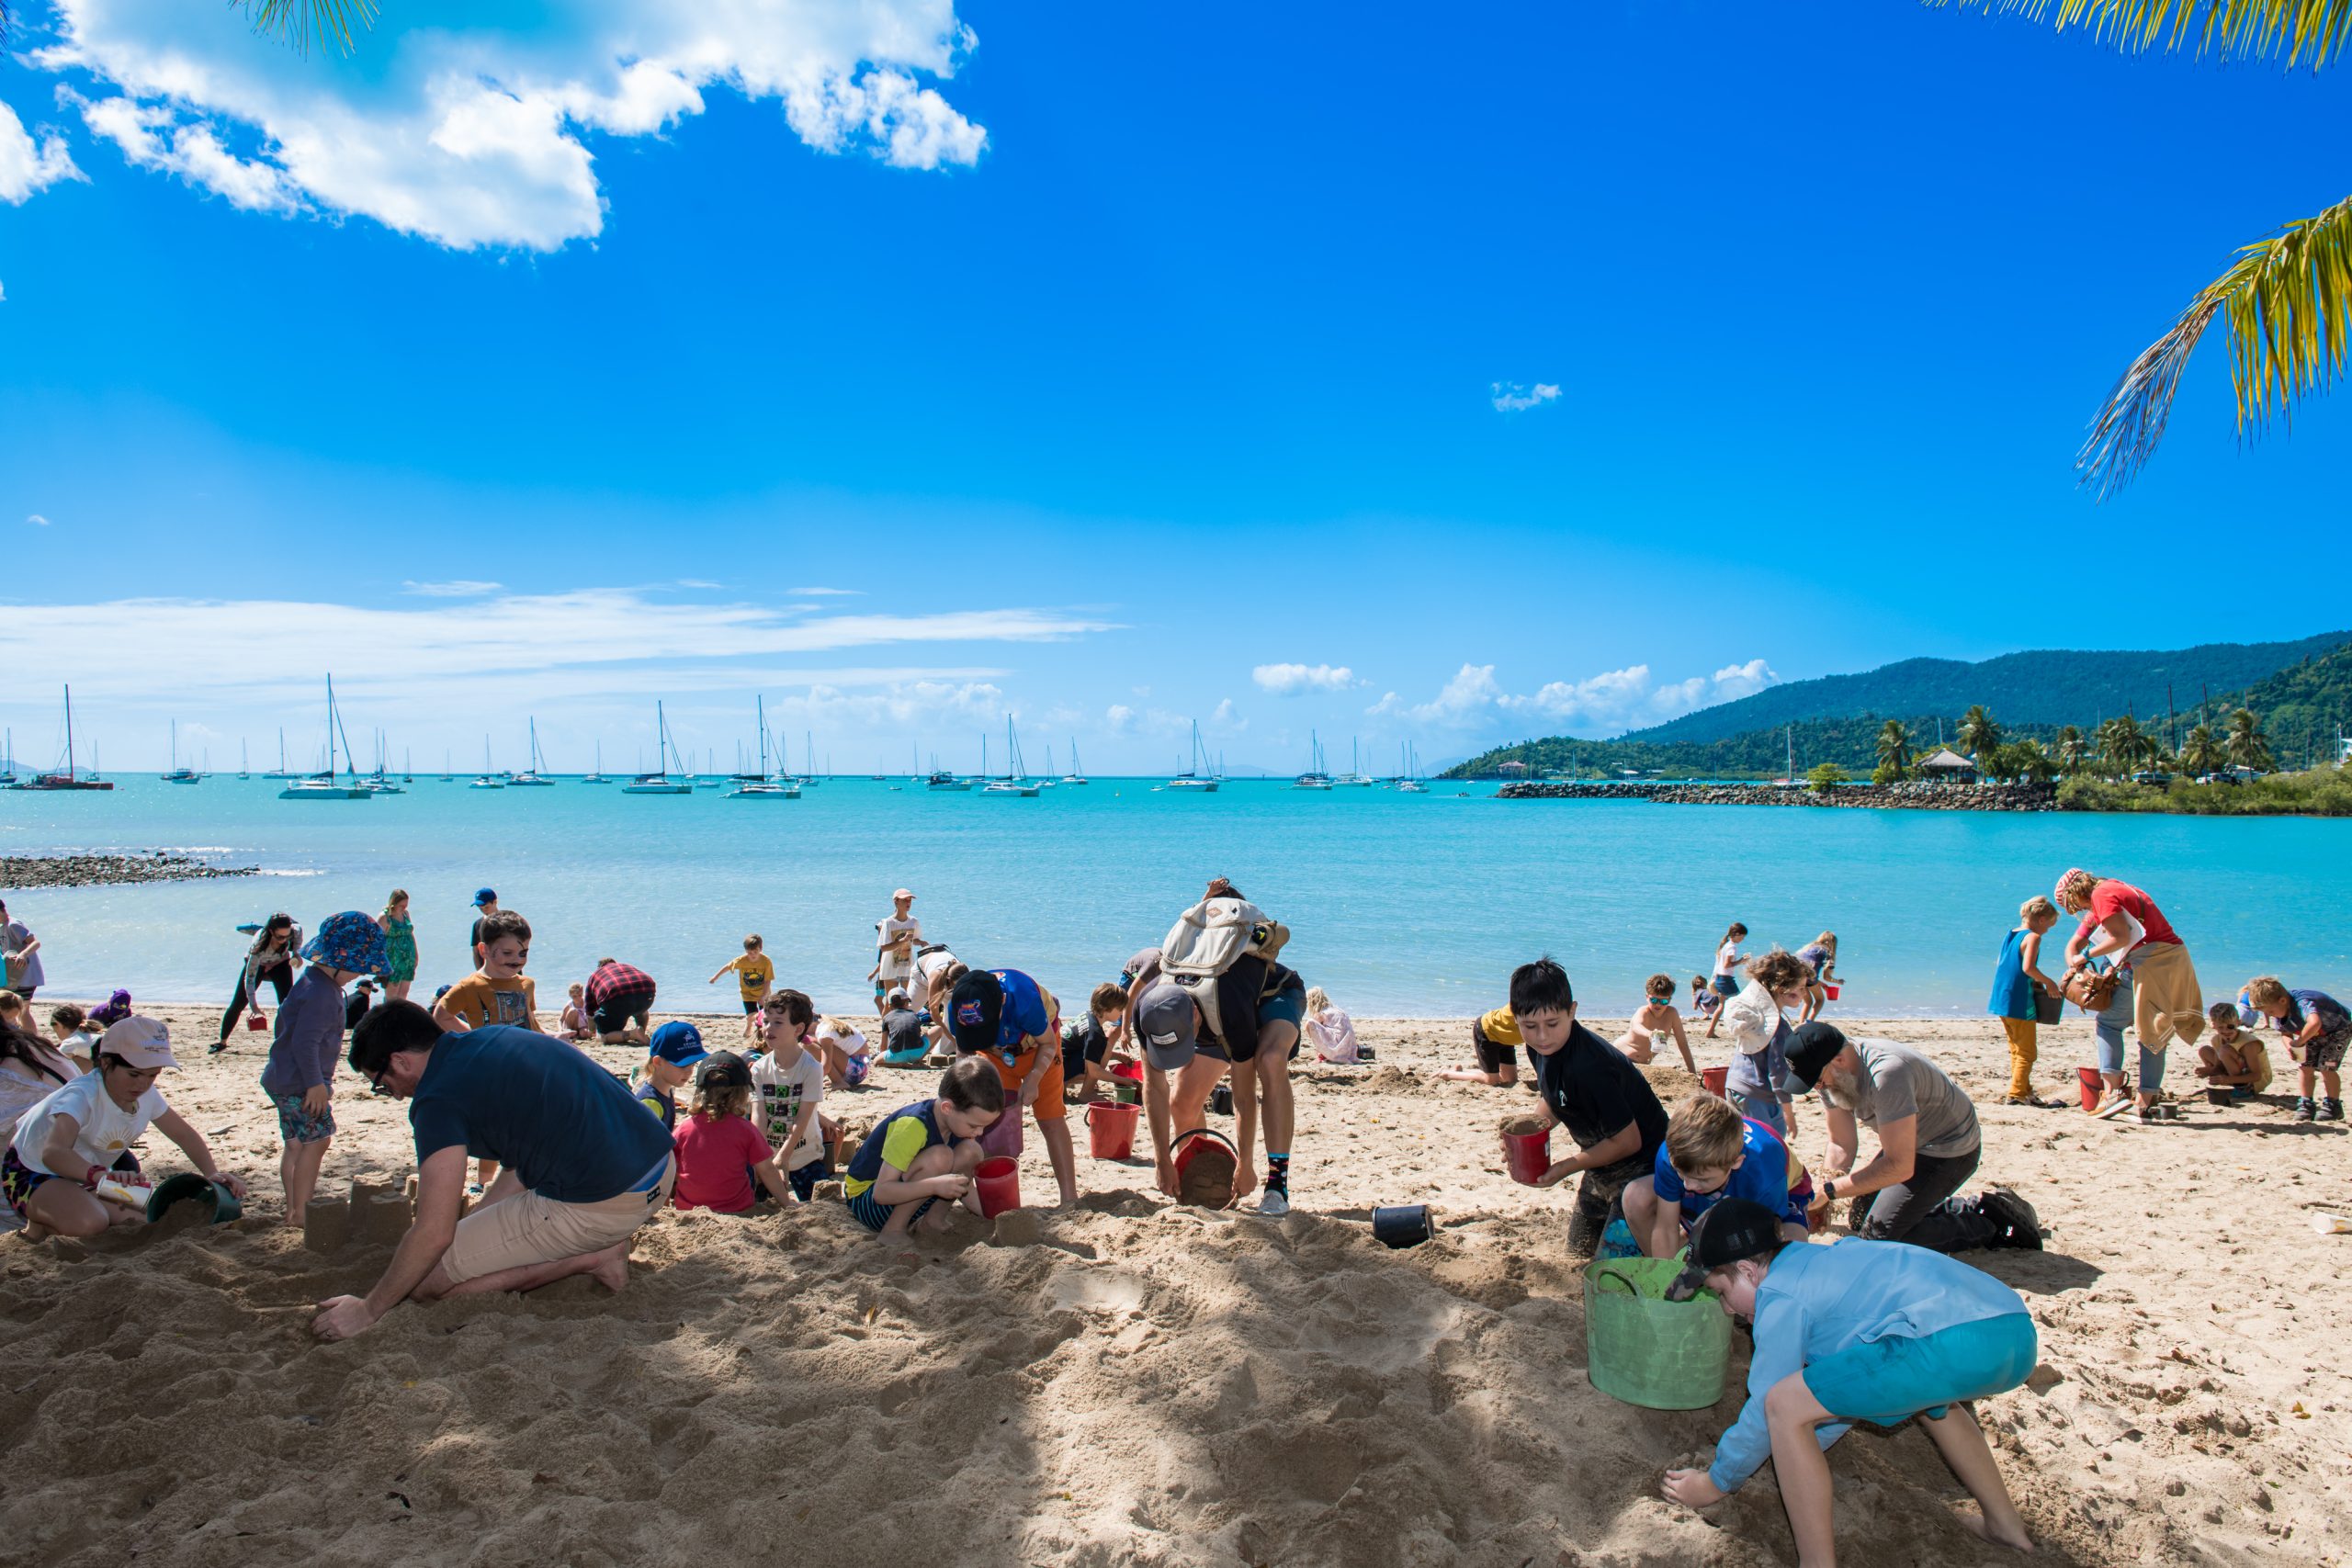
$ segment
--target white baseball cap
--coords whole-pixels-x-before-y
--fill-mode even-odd
[[[180,1066],[172,1051],[166,1025],[161,1021],[146,1015],[132,1015],[107,1027],[98,1043],[99,1053],[114,1055],[134,1068],[176,1067]]]

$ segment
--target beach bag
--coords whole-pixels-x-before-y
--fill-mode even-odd
[[[1185,910],[1161,943],[1161,976],[1187,990],[1217,1040],[1231,1038],[1219,1015],[1214,982],[1246,956],[1255,956],[1273,964],[1291,935],[1288,929],[1243,898],[1214,896]]]
[[[2110,1004],[2120,983],[2120,971],[2112,969],[2097,973],[2085,967],[2067,971],[2063,981],[2065,998],[2087,1012],[2096,1013],[2102,1011]]]

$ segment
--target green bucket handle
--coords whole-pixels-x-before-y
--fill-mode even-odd
[[[1641,1294],[1637,1284],[1616,1265],[1617,1260],[1609,1260],[1595,1275],[1594,1281],[1596,1292],[1605,1289],[1612,1281],[1623,1287],[1624,1293],[1637,1297]]]

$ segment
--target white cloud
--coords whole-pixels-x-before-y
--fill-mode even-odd
[[[1765,660],[1758,659],[1678,682],[1657,683],[1647,664],[1632,666],[1573,682],[1551,682],[1527,695],[1507,694],[1494,679],[1494,666],[1464,664],[1432,701],[1418,704],[1406,703],[1393,691],[1366,711],[1369,716],[1400,717],[1414,724],[1471,729],[1492,724],[1503,715],[1532,717],[1564,728],[1596,733],[1612,733],[1661,722],[1696,709],[1753,694],[1779,680]]]
[[[1532,389],[1521,384],[1496,382],[1491,384],[1492,405],[1498,412],[1522,412],[1557,399],[1562,389],[1556,384],[1536,383]]]
[[[1114,704],[1106,708],[1104,716],[1105,728],[1114,735],[1124,735],[1132,728],[1136,711],[1128,705]]]
[[[43,527],[51,526],[51,520],[44,515],[36,513],[28,514],[26,521],[29,525]]]
[[[402,583],[402,592],[413,595],[439,598],[467,598],[486,596],[499,592],[503,585],[494,581],[472,580],[456,580],[445,581],[424,581],[409,580]]]
[[[358,215],[451,247],[512,246],[548,251],[602,231],[605,204],[588,139],[655,135],[704,108],[706,88],[779,100],[791,132],[820,152],[862,152],[894,166],[918,170],[976,163],[987,136],[925,82],[947,80],[978,40],[948,0],[543,0],[527,28],[483,20],[480,7],[424,0],[389,8],[349,62],[303,58],[186,0],[57,0],[62,41],[31,58],[92,91],[66,90],[93,131],[116,143],[132,164],[172,174],[251,210]],[[62,142],[32,155],[45,183],[72,173]],[[11,168],[10,116],[0,129],[0,197]]]
[[[864,591],[819,586],[789,588],[786,592],[787,595],[810,598],[863,596]]]
[[[37,142],[10,105],[0,103],[0,200],[19,205],[41,189],[63,180],[85,178],[74,163],[62,137],[54,131],[44,131]]]
[[[1294,695],[1311,691],[1338,692],[1362,684],[1349,667],[1326,664],[1277,663],[1256,666],[1251,678],[1261,688],[1278,695]]]
[[[1229,697],[1220,701],[1210,716],[1209,723],[1212,727],[1223,728],[1235,733],[1245,731],[1250,727],[1249,719],[1238,717],[1235,705]]]

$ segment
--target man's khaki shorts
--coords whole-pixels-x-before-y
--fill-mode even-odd
[[[439,1265],[453,1285],[514,1268],[560,1260],[600,1251],[626,1239],[670,1202],[677,1165],[673,1155],[653,1187],[591,1203],[562,1203],[526,1190],[493,1203],[478,1207],[461,1219]]]

